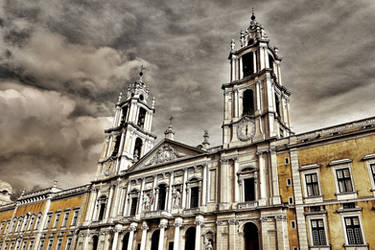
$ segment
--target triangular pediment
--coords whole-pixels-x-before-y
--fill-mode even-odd
[[[204,153],[205,151],[182,143],[167,139],[164,139],[160,142],[129,169],[129,172],[137,171],[141,169],[151,168],[157,166],[167,164],[175,161]]]

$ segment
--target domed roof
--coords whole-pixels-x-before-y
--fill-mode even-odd
[[[8,193],[12,193],[12,186],[8,183],[4,181],[0,180],[0,193],[4,193],[2,192],[7,191]]]

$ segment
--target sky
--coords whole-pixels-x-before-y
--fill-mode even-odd
[[[203,129],[209,130],[211,146],[220,145],[223,103],[221,85],[229,81],[229,63],[227,59],[232,38],[238,43],[241,29],[248,28],[253,7],[258,22],[264,25],[273,46],[277,46],[283,58],[281,69],[284,85],[292,92],[291,101],[292,129],[297,133],[358,119],[375,116],[375,19],[375,0],[314,0],[263,0],[259,1],[191,0],[52,0],[46,1],[0,0],[0,179],[9,182],[16,190],[42,188],[52,185],[54,179],[64,188],[85,184],[94,179],[98,160],[104,138],[103,130],[109,127],[119,93],[137,78],[141,65],[146,67],[144,78],[151,88],[151,93],[156,99],[156,111],[153,122],[153,130],[160,140],[172,114],[176,140],[195,146],[202,142]]]

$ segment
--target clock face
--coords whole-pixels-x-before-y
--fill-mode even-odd
[[[253,138],[255,134],[255,124],[253,120],[254,119],[252,119],[245,117],[243,120],[238,123],[237,128],[237,135],[240,141],[245,141]]]

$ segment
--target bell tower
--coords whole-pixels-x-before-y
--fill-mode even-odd
[[[229,56],[230,68],[230,82],[222,85],[224,92],[224,120],[222,128],[223,134],[223,146],[227,148],[246,145],[259,142],[288,136],[292,133],[290,126],[289,101],[290,93],[283,85],[281,74],[280,66],[282,58],[279,54],[278,48],[271,46],[269,38],[262,25],[257,22],[253,11],[251,18],[249,27],[244,31],[240,32],[239,46],[236,49],[236,44],[234,40],[231,41],[231,48]]]
[[[128,86],[127,92],[124,98],[121,91],[115,110],[115,114],[112,126],[110,129],[105,130],[106,137],[97,172],[97,178],[104,178],[118,174],[122,171],[125,171],[136,162],[152,148],[156,136],[151,133],[155,102],[155,97],[150,100],[149,95],[150,91],[148,86],[143,79],[143,66],[138,80]]]

